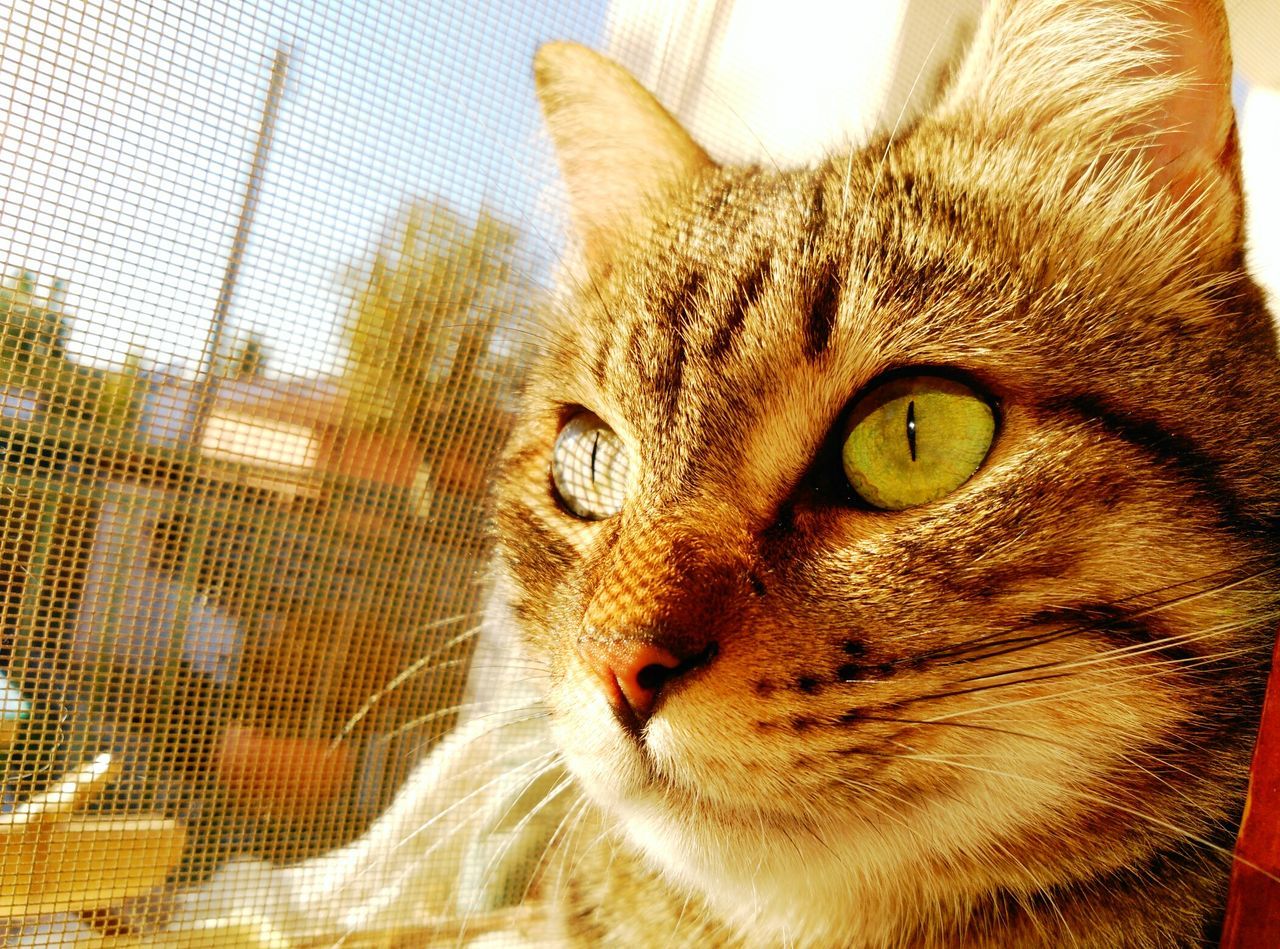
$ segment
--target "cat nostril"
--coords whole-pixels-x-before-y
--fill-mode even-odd
[[[620,641],[606,641],[585,637],[578,642],[578,651],[586,669],[595,676],[616,712],[628,722],[638,727],[644,724],[652,713],[660,693],[671,681],[710,662],[718,652],[718,647],[714,642],[698,652],[681,658],[670,650],[652,643]]]
[[[650,664],[639,671],[636,677],[637,682],[641,688],[649,690],[657,690],[674,674],[675,668],[657,664]]]
[[[707,664],[714,658],[718,651],[718,645],[712,642],[703,650],[680,661],[674,666],[666,664],[653,663],[639,670],[636,676],[637,684],[642,688],[656,692],[670,680]]]

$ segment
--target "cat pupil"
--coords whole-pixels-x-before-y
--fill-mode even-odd
[[[914,403],[914,399],[908,402],[906,421],[906,430],[907,438],[911,459],[914,463],[917,459],[916,434],[916,425]]]

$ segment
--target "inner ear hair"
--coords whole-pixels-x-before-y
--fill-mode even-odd
[[[1145,181],[1147,192],[1226,240],[1239,240],[1242,202],[1231,95],[1231,63],[1226,15],[1220,0],[995,0],[989,6],[967,57],[935,115],[942,120],[958,119],[986,134],[1052,140],[1055,147],[1074,152],[1081,167],[1126,164]]]

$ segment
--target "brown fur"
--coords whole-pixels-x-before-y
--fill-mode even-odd
[[[499,485],[496,532],[529,650],[550,669],[548,701],[560,747],[588,800],[579,827],[558,837],[539,884],[551,933],[573,942],[616,945],[1175,946],[1208,940],[1220,911],[1277,611],[1280,424],[1275,338],[1258,289],[1242,269],[1239,187],[1221,11],[1215,5],[1027,0],[995,5],[949,95],[921,122],[807,171],[716,168],[621,71],[582,49],[556,45],[539,57],[539,86],[569,181],[588,265],[530,385]],[[846,489],[834,440],[849,402],[887,372],[924,368],[962,376],[996,399],[1001,422],[992,452],[971,480],[943,499],[898,513],[868,509]],[[576,653],[586,626],[623,637],[666,636],[718,643],[715,661],[671,684],[640,737],[620,725]],[[557,428],[581,405],[611,425],[633,454],[627,504],[612,519],[579,521],[557,503],[546,472]],[[669,162],[619,167],[627,141],[598,154],[590,84],[606,89],[610,108],[640,95],[634,134],[656,121]]]

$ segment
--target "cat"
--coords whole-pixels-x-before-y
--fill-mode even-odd
[[[551,895],[565,942],[667,945],[677,931],[696,941],[828,945],[1193,945],[1208,937],[1221,907],[1275,618],[1277,480],[1270,468],[1280,430],[1274,333],[1258,290],[1242,270],[1242,213],[1224,12],[1215,3],[1023,2],[995,4],[947,96],[915,126],[803,172],[719,168],[626,74],[580,46],[549,45],[537,57],[538,88],[568,191],[587,270],[533,382],[497,487],[497,534],[520,628],[549,669],[551,727],[569,768],[600,816],[600,841],[579,847]]]
[[[582,46],[553,42],[536,54],[536,86],[566,186],[582,264],[530,379],[494,491],[497,584],[546,708],[551,745],[537,716],[513,717],[523,742],[497,743],[495,721],[476,720],[425,763],[378,826],[351,848],[273,879],[296,919],[336,919],[350,931],[407,915],[434,919],[457,903],[479,828],[506,834],[478,865],[491,872],[540,813],[555,814],[516,890],[524,905],[484,938],[559,945],[928,946],[1196,946],[1215,940],[1278,614],[1280,382],[1273,325],[1243,264],[1243,216],[1225,15],[1212,0],[994,0],[948,90],[922,118],[807,170],[719,167],[625,71]]]

